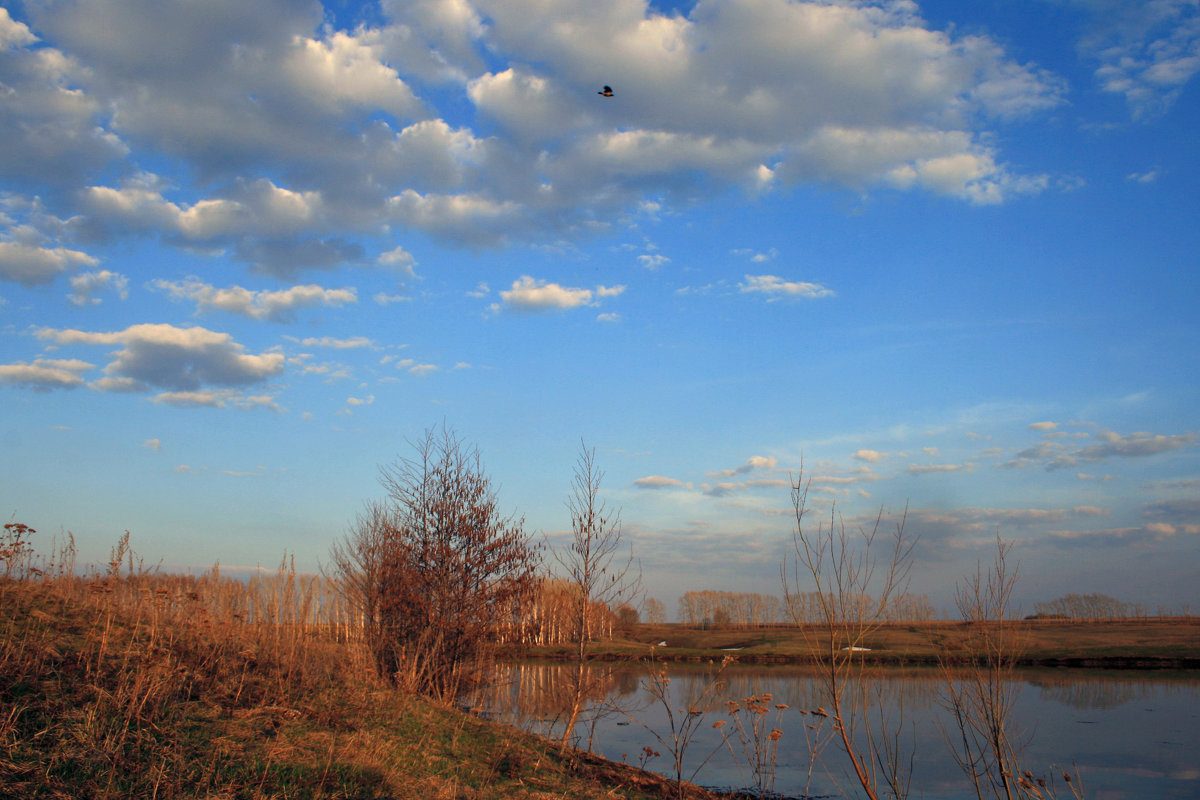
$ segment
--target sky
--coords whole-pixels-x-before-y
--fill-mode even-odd
[[[810,481],[807,528],[896,529],[915,541],[911,588],[950,610],[955,585],[1009,541],[1022,609],[1073,592],[1100,592],[1153,609],[1200,608],[1200,88],[1200,5],[1194,0],[974,0],[970,2],[719,0],[665,4],[633,0],[258,0],[0,0],[0,515],[38,529],[38,547],[72,532],[83,561],[103,562],[124,530],[146,563],[170,570],[273,568],[287,552],[301,569],[315,571],[367,501],[382,495],[378,475],[430,427],[447,426],[478,448],[502,505],[553,547],[571,526],[566,503],[580,447],[594,448],[608,503],[641,564],[646,592],[674,612],[679,593],[705,589],[778,594],[794,531],[789,481]]]

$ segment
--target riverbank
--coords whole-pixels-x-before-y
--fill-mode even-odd
[[[234,615],[216,615],[208,598],[183,595],[178,605],[164,583],[127,581],[20,583],[0,579],[0,784],[3,796],[31,800],[85,797],[106,800],[150,799],[329,800],[481,800],[485,798],[580,800],[603,797],[649,800],[680,796],[672,782],[626,764],[604,761],[505,726],[395,691],[376,682],[357,647],[318,639],[274,625],[232,624]],[[688,784],[681,796],[687,800],[713,800],[718,796]]]
[[[1109,669],[1200,669],[1200,617],[1095,620],[1024,620],[1007,623],[1018,645],[1016,663],[1022,666]],[[773,625],[743,628],[718,628],[669,624],[639,625],[618,634],[611,640],[591,643],[588,652],[590,659],[603,661],[654,660],[673,662],[709,662],[731,657],[744,664],[796,664],[819,663],[828,657],[821,646],[822,634],[820,628]],[[945,662],[965,664],[973,657],[966,643],[972,628],[963,622],[885,623],[867,637],[856,656],[873,665],[933,665]],[[577,659],[577,649],[571,646],[533,647],[519,657],[552,660]]]

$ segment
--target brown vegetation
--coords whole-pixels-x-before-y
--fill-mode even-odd
[[[298,575],[287,559],[278,570],[246,581],[231,580],[217,568],[200,575],[164,575],[142,568],[124,536],[107,567],[76,574],[70,539],[50,557],[38,558],[31,548],[20,548],[21,578],[0,578],[0,795],[15,798],[175,799],[360,798],[478,799],[500,797],[536,800],[607,797],[651,799],[677,795],[675,784],[636,768],[578,754],[568,759],[545,741],[397,690],[375,676],[373,655],[348,619],[341,595],[327,578]],[[682,797],[711,800],[712,794],[685,785]],[[36,531],[23,528],[24,542]]]
[[[414,453],[382,471],[381,481],[388,495],[385,500],[369,504],[345,539],[331,549],[332,572],[361,616],[378,674],[395,684],[447,702],[485,679],[502,630],[512,626],[523,601],[533,594],[538,554],[520,519],[503,516],[476,449],[465,446],[452,431],[430,429],[413,447]]]

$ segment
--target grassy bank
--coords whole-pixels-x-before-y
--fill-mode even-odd
[[[269,618],[306,601],[293,575],[283,573],[249,600],[241,583],[149,576],[0,582],[0,795],[16,798],[535,798],[676,797],[675,786],[640,770],[560,750],[544,740],[391,690],[373,680],[357,645]],[[709,794],[688,786],[687,797],[708,798]]]
[[[1020,664],[1030,666],[1117,668],[1200,668],[1200,617],[1185,617],[1073,621],[1067,620],[1024,620],[1010,623],[1021,646]],[[596,659],[647,659],[686,661],[720,660],[732,654],[740,663],[809,663],[822,657],[820,630],[778,625],[731,629],[665,624],[639,626],[618,634],[612,641],[593,643],[588,651]],[[870,650],[861,654],[865,661],[881,664],[936,664],[943,658],[963,662],[972,657],[965,644],[971,628],[962,622],[885,623],[864,643]],[[528,655],[548,659],[571,659],[576,651],[568,646],[534,648]]]

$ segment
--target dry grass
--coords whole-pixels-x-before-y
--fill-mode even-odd
[[[290,564],[248,582],[232,581],[215,569],[201,576],[159,575],[142,569],[123,538],[108,566],[77,577],[69,544],[35,570],[0,580],[0,792],[5,798],[422,798],[653,798],[676,794],[669,782],[632,767],[612,764],[402,693],[378,683],[366,650],[353,634],[333,587],[321,579],[297,575]],[[711,797],[688,786],[687,797]]]

